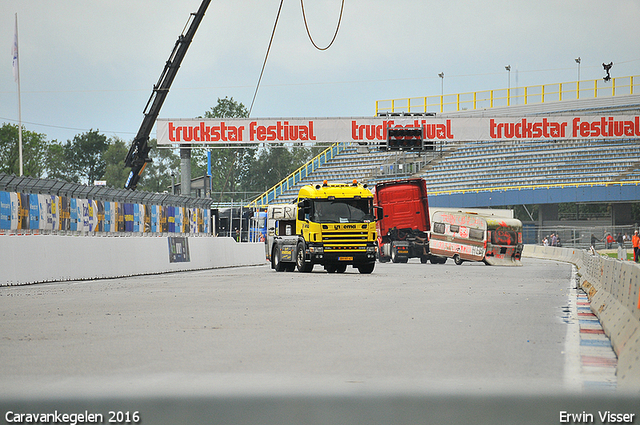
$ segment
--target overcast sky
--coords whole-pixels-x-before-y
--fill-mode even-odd
[[[536,1],[406,0],[345,0],[343,20],[335,44],[325,52],[314,49],[306,34],[299,0],[285,0],[272,48],[251,117],[322,117],[373,116],[376,100],[441,94],[440,72],[445,72],[444,93],[453,93],[505,88],[509,83],[506,65],[511,65],[511,87],[573,81],[578,77],[574,58],[581,57],[581,80],[603,78],[602,62],[613,62],[612,77],[640,75],[640,0],[540,0]],[[16,11],[18,16],[23,123],[28,130],[46,134],[49,140],[65,141],[91,129],[130,141],[139,128],[147,100],[190,13],[197,11],[201,0],[1,0],[0,5],[0,54],[0,97],[0,122],[18,123],[17,86],[12,75],[11,56]],[[189,118],[200,116],[227,95],[250,107],[280,0],[212,0],[160,113],[160,118]],[[306,0],[305,6],[311,32],[318,46],[330,42],[339,16],[341,0]]]

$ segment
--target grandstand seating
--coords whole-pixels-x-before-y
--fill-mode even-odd
[[[289,202],[295,199],[299,188],[304,184],[321,182],[325,180],[332,182],[349,182],[354,179],[371,185],[381,181],[412,177],[421,177],[425,179],[430,193],[438,192],[443,195],[453,191],[479,191],[510,187],[525,188],[556,185],[577,185],[640,181],[640,138],[621,140],[582,139],[578,140],[491,140],[460,142],[439,142],[436,153],[417,154],[380,151],[344,144],[339,152],[304,176],[301,181],[284,189],[273,202]],[[640,113],[640,97],[635,93],[620,96],[604,97],[566,101],[504,107],[488,110],[482,109],[440,114],[440,117],[483,117],[494,113],[498,116],[529,116],[577,114],[589,115],[602,113],[636,115]]]
[[[470,143],[457,149],[455,153],[427,170],[423,175],[431,191],[439,191],[517,186],[584,183],[585,182],[611,182],[623,180],[632,180],[638,176],[628,172],[640,162],[640,141],[635,139],[621,141],[593,140],[523,141],[503,142],[487,141]]]
[[[278,197],[276,202],[291,202],[302,185],[327,180],[331,182],[349,182],[355,179],[365,183],[374,184],[378,181],[410,177],[424,177],[430,192],[521,186],[571,184],[590,182],[640,181],[640,139],[621,140],[600,140],[512,141],[482,141],[453,144],[447,147],[436,157],[418,157],[413,154],[371,151],[367,153],[358,152],[357,147],[349,147]],[[398,154],[401,162],[409,163],[403,170],[397,169]],[[411,161],[417,162],[419,166],[411,166]]]

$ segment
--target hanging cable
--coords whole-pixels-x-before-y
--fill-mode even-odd
[[[330,43],[326,47],[322,48],[317,45],[314,41],[311,35],[306,18],[305,10],[304,5],[304,0],[301,0],[301,4],[302,12],[306,30],[310,40],[314,47],[319,50],[327,50],[332,45],[336,38],[340,27],[343,13],[344,5],[344,0],[342,0],[340,14],[336,30]]]
[[[276,18],[273,29],[271,37],[265,56],[262,68],[260,75],[253,97],[249,111],[248,116],[250,116],[257,94],[267,61],[275,33],[279,18],[281,10],[284,0],[281,1]]]

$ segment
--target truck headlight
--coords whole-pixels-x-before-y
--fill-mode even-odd
[[[367,246],[367,253],[375,253],[376,251],[376,247],[374,246]]]
[[[317,246],[319,247],[310,246],[309,249],[310,253],[315,254],[323,254],[324,250],[322,246]]]

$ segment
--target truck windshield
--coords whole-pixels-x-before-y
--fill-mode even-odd
[[[312,221],[318,223],[345,223],[370,222],[374,220],[371,210],[372,203],[370,199],[336,199],[334,200],[314,200],[312,211]]]

